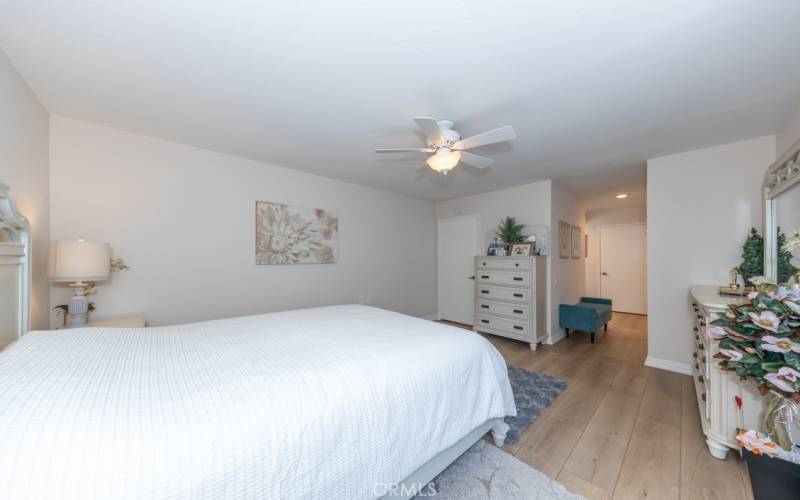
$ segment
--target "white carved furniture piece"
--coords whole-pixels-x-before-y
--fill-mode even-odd
[[[724,371],[718,365],[719,360],[713,357],[719,350],[717,342],[710,338],[707,332],[708,325],[727,309],[728,304],[739,304],[745,302],[747,298],[719,295],[717,286],[699,285],[690,289],[690,303],[693,327],[691,332],[693,345],[692,370],[703,433],[705,434],[707,447],[712,456],[719,459],[725,459],[729,449],[739,450],[739,446],[735,439],[739,426],[749,429],[759,429],[759,418],[763,405],[763,399],[751,383],[741,382],[735,373]],[[736,403],[737,396],[742,399],[741,420]]]
[[[30,262],[31,250],[30,225],[26,218],[16,209],[9,187],[0,182],[0,348],[16,340],[30,329],[31,314],[30,307],[31,269]]]
[[[544,340],[546,329],[546,323],[545,257],[511,257],[479,256],[475,259],[475,311],[474,330],[480,332],[511,338],[529,343],[531,349],[535,350],[538,343]]]

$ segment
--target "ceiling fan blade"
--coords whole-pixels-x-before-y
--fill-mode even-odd
[[[442,135],[436,119],[431,117],[417,117],[413,119],[417,125],[422,129],[425,134],[429,144],[443,141],[442,140]]]
[[[461,152],[461,162],[465,163],[479,169],[483,169],[494,163],[492,159],[466,152]]]
[[[505,126],[463,139],[457,142],[453,146],[453,150],[464,150],[495,143],[513,140],[517,137],[512,126]]]
[[[430,153],[434,153],[435,151],[434,149],[426,148],[400,148],[398,149],[376,149],[375,152],[378,153],[400,153],[415,152]]]

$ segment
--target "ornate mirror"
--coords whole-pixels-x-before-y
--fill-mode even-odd
[[[800,228],[800,141],[798,141],[767,170],[764,181],[765,205],[765,222],[764,226],[765,242],[765,274],[772,282],[798,284],[797,274],[800,270],[800,249],[785,249],[784,245],[787,239],[791,239],[791,233]]]
[[[26,218],[19,213],[15,206],[8,187],[0,182],[0,349],[15,340],[30,329],[30,290],[31,276],[30,257],[31,253],[30,226]]]

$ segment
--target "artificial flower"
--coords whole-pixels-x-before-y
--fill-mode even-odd
[[[744,448],[759,456],[766,455],[773,457],[777,457],[780,453],[776,444],[768,437],[760,437],[756,431],[752,430],[742,431],[736,438]]]
[[[749,317],[754,324],[766,330],[777,332],[777,330],[780,325],[780,318],[774,313],[770,311],[764,311],[760,313],[749,313]]]
[[[728,335],[727,331],[723,328],[718,326],[712,326],[708,329],[708,333],[711,338],[715,340],[719,340],[724,338]]]
[[[782,377],[788,380],[793,382],[797,381],[800,377],[800,373],[794,369],[790,367],[783,367],[778,370],[777,374]]]
[[[752,291],[747,294],[747,298],[750,300],[752,300],[756,298],[759,294],[760,293],[756,291]]]
[[[800,315],[800,304],[797,303],[791,300],[787,300],[782,303],[787,307],[795,314]]]
[[[783,246],[782,249],[786,251],[791,251],[795,250],[800,249],[800,229],[795,229],[787,233],[787,237]]]
[[[764,376],[764,378],[776,387],[781,390],[788,393],[792,393],[796,391],[792,385],[787,382],[777,373],[769,373]]]
[[[800,343],[795,342],[788,338],[780,338],[772,336],[763,336],[761,339],[762,343],[761,348],[768,351],[782,353],[792,351],[800,353]]]
[[[730,360],[734,361],[738,361],[742,359],[743,355],[741,352],[735,350],[725,349],[720,349],[720,353],[730,358]]]

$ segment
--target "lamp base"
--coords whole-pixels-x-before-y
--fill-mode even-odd
[[[89,306],[89,299],[84,295],[85,285],[81,283],[72,285],[75,289],[74,293],[67,303],[68,307],[68,312],[70,316],[70,321],[67,328],[79,328],[88,326],[87,317]]]

